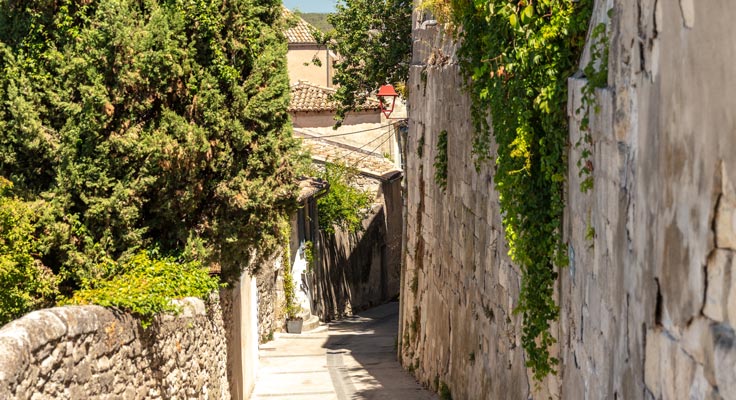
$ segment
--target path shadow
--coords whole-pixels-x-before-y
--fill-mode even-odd
[[[421,400],[438,399],[435,394],[425,389],[406,371],[398,363],[396,353],[398,318],[398,302],[392,302],[363,312],[353,317],[348,317],[330,324],[330,335],[324,346],[327,350],[327,364],[339,399],[384,399]]]

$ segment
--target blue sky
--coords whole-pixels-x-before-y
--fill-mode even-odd
[[[284,5],[289,9],[292,10],[296,8],[303,12],[329,13],[335,11],[335,5],[337,0],[283,0]]]

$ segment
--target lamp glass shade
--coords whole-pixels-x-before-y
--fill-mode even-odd
[[[390,109],[386,109],[383,105],[383,101],[379,102],[381,103],[380,107],[383,114],[388,119],[390,115],[393,112],[396,98],[398,95],[393,86],[389,84],[385,85],[382,85],[379,90],[376,96],[383,100],[386,96],[391,98],[391,104]]]

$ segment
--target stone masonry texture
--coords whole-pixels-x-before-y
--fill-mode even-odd
[[[183,307],[180,315],[159,315],[150,327],[143,329],[138,320],[125,313],[97,306],[68,306],[35,311],[2,327],[0,336],[0,399],[230,399],[227,375],[227,345],[218,297],[214,295],[206,302],[191,297],[176,302]]]
[[[519,345],[521,320],[511,312],[518,303],[520,271],[508,259],[490,164],[476,172],[471,154],[470,101],[463,92],[455,55],[455,45],[438,24],[415,12],[413,62],[411,67],[406,177],[406,236],[402,274],[400,353],[402,363],[428,386],[448,385],[454,399],[736,399],[736,113],[736,48],[733,44],[732,22],[736,17],[736,4],[727,0],[710,1],[609,0],[596,2],[592,26],[602,21],[609,25],[610,53],[608,86],[595,92],[600,111],[591,117],[595,189],[581,194],[576,163],[580,155],[570,146],[564,232],[571,265],[561,271],[556,295],[562,316],[552,330],[559,341],[553,351],[561,361],[558,374],[535,386],[524,366],[524,354]],[[448,132],[448,186],[444,193],[433,181],[437,138],[442,129]],[[570,144],[580,138],[578,109],[584,78],[569,79]],[[589,62],[587,50],[580,65]]]

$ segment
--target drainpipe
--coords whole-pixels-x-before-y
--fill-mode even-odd
[[[330,72],[330,65],[329,46],[325,44],[326,50],[326,61],[325,59],[326,67],[326,87],[330,87],[331,85]]]

